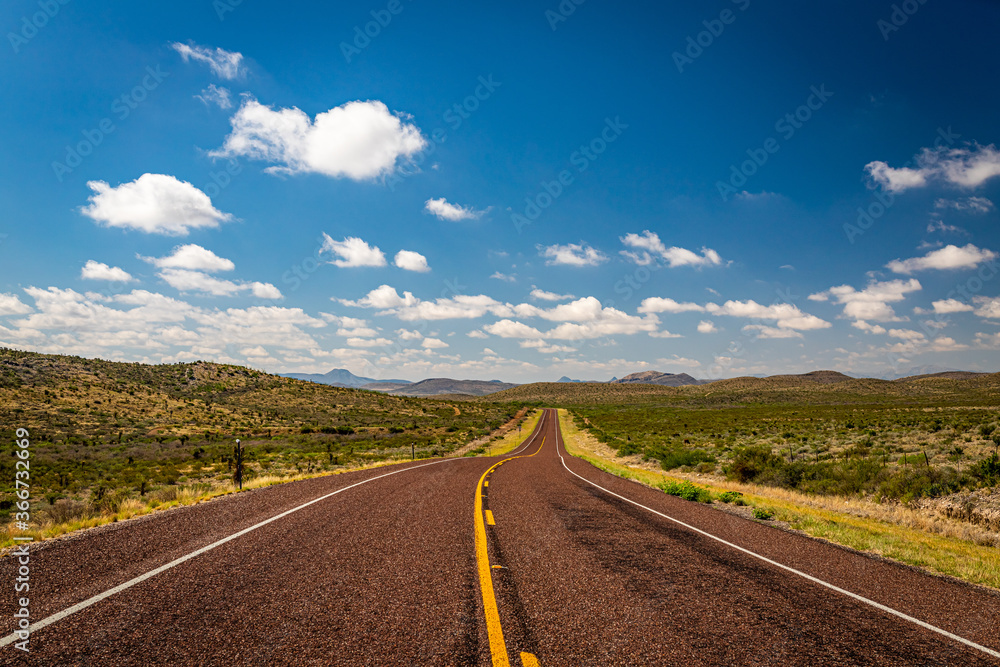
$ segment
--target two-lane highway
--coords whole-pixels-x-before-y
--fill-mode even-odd
[[[31,654],[12,647],[15,558],[0,558],[0,580],[12,583],[0,599],[1,663],[45,665],[510,665],[527,667],[565,665],[999,665],[1000,595],[898,566],[681,500],[602,472],[565,452],[555,410],[549,410],[516,451],[501,457],[424,461],[270,487],[107,527],[32,548]]]

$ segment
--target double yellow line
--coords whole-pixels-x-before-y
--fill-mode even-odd
[[[488,485],[486,478],[502,464],[517,458],[528,458],[534,456],[540,452],[545,443],[544,435],[540,446],[533,454],[510,457],[502,460],[492,466],[482,475],[477,486],[475,501],[475,517],[474,524],[476,557],[493,667],[510,667],[510,661],[503,634],[492,578],[492,569],[489,561],[488,546],[485,523],[486,517],[483,508],[483,488]],[[539,663],[533,654],[522,652],[520,655],[523,667],[539,667]],[[494,525],[492,512],[489,512],[490,525]]]

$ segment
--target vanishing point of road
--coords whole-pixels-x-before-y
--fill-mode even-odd
[[[1000,594],[870,557],[680,499],[603,472],[565,452],[555,410],[548,411],[518,449],[502,457],[421,461],[274,486],[119,523],[36,545],[31,550],[31,653],[13,647],[16,558],[0,558],[0,580],[8,592],[0,597],[0,665],[318,665],[427,666],[834,665],[1000,665]]]

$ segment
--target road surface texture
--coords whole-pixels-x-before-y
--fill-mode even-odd
[[[1000,594],[932,576],[691,503],[609,475],[565,454],[555,413],[550,409],[519,449],[503,457],[423,461],[271,487],[113,525],[35,546],[30,550],[31,653],[14,648],[16,558],[0,558],[0,577],[7,592],[0,597],[0,664],[55,665],[545,665],[1000,665]]]

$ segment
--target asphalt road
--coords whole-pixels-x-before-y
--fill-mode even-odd
[[[1000,595],[865,556],[669,496],[606,474],[564,453],[554,411],[550,411],[517,451],[503,457],[425,461],[271,487],[98,529],[30,549],[31,652],[27,655],[13,646],[16,557],[0,558],[0,635],[0,664],[63,665],[602,665],[1000,665]]]

